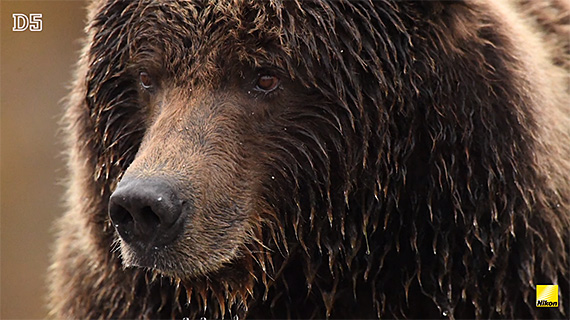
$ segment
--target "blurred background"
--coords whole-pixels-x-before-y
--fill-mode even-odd
[[[59,123],[63,112],[62,100],[68,91],[75,63],[78,58],[86,13],[84,1],[0,1],[0,176],[1,180],[0,189],[0,319],[38,319],[47,317],[46,298],[47,290],[46,275],[54,240],[54,220],[63,213],[63,182],[66,172],[62,150],[63,146]],[[43,31],[13,31],[13,13],[42,13]]]

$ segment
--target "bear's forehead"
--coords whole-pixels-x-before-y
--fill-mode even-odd
[[[262,61],[277,65],[281,64],[279,57],[288,53],[287,42],[283,39],[285,28],[300,18],[289,14],[285,16],[282,4],[269,1],[210,1],[206,2],[184,1],[165,1],[139,2],[111,1],[99,11],[92,24],[92,28],[95,32],[95,47],[100,43],[110,44],[99,48],[106,51],[98,53],[108,54],[115,50],[120,54],[127,54],[129,60],[152,59],[153,56],[169,60],[162,62],[175,70],[186,67],[216,65],[221,62],[238,60],[248,64],[258,64]],[[111,37],[118,37],[125,40],[113,45]]]
[[[391,38],[403,32],[404,27],[392,25],[388,31],[382,29],[389,25],[401,23],[389,7],[381,8],[382,15],[371,14],[376,6],[388,6],[384,1],[373,2],[276,1],[137,1],[107,0],[100,6],[90,20],[88,31],[91,37],[88,59],[92,73],[104,73],[99,78],[122,74],[126,66],[152,65],[173,78],[180,78],[181,83],[200,81],[213,84],[229,75],[270,66],[288,74],[290,78],[300,79],[305,84],[315,83],[318,77],[312,72],[316,65],[320,65],[318,78],[326,82],[325,88],[333,88],[344,81],[339,77],[347,77],[353,74],[355,69],[361,68],[378,70],[385,68],[376,65],[384,60],[390,60],[395,53],[385,53],[383,58],[378,57],[378,48],[401,48],[393,45]],[[381,25],[381,29],[362,28],[362,25]],[[395,74],[393,64],[389,63],[385,67]],[[376,71],[375,75],[383,82],[382,75]]]

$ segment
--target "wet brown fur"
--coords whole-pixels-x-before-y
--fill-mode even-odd
[[[542,0],[540,6],[528,1],[384,2],[283,2],[279,1],[159,2],[99,1],[90,6],[85,46],[65,120],[69,134],[69,211],[58,222],[58,242],[50,275],[52,316],[64,318],[121,318],[244,317],[359,318],[382,317],[516,318],[567,317],[569,313],[570,133],[568,74],[568,2]],[[193,209],[182,238],[151,256],[157,266],[149,268],[130,267],[142,263],[118,237],[107,215],[108,199],[123,175],[168,178]],[[535,308],[535,285],[560,284],[559,308]],[[256,76],[269,72],[282,78],[280,89],[268,96],[254,90]],[[141,69],[150,73],[156,86],[148,92],[137,83]]]

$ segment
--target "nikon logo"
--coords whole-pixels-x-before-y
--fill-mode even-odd
[[[536,307],[558,307],[558,285],[537,285],[536,292]]]
[[[545,300],[541,300],[537,301],[537,307],[556,307],[558,306],[558,302],[554,302]]]

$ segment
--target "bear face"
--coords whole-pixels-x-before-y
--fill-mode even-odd
[[[548,59],[548,51],[534,56],[520,44],[541,42],[510,9],[493,3],[409,2],[153,2],[101,1],[90,8],[88,39],[67,114],[70,136],[70,210],[63,219],[52,274],[52,308],[57,316],[118,318],[197,317],[379,317],[539,317],[550,310],[535,310],[530,297],[535,283],[547,281],[568,288],[567,249],[570,201],[568,131],[568,111],[560,104],[568,94],[562,87],[565,74]],[[549,311],[554,315],[565,314],[562,308]]]
[[[283,158],[279,153],[307,152],[297,147],[298,141],[293,135],[312,134],[319,144],[322,134],[310,132],[311,128],[296,128],[295,118],[326,99],[314,89],[291,79],[282,60],[288,57],[278,45],[278,36],[271,33],[236,35],[231,28],[223,24],[211,26],[213,16],[204,22],[192,17],[192,7],[179,6],[168,13],[189,20],[179,29],[165,31],[161,23],[168,23],[172,18],[156,8],[147,10],[140,19],[145,22],[130,29],[129,57],[113,57],[113,53],[93,47],[91,59],[108,68],[107,59],[129,59],[115,69],[122,75],[102,85],[96,75],[89,84],[96,100],[114,90],[121,90],[119,103],[111,101],[106,119],[116,118],[115,127],[109,125],[109,120],[101,120],[103,134],[121,138],[108,141],[120,148],[123,139],[132,159],[110,199],[110,217],[120,236],[118,241],[125,266],[147,267],[183,279],[206,275],[243,256],[245,251],[256,250],[247,248],[261,221],[272,218],[266,216],[270,205],[264,201],[265,192],[276,179],[284,169],[275,166],[270,159]],[[315,129],[330,124],[331,119],[308,118]],[[263,30],[276,29],[269,15],[264,26],[256,26]],[[128,129],[119,118],[138,117]],[[89,72],[97,75],[97,63]],[[273,39],[260,45],[260,39]],[[163,38],[169,39],[169,43],[160,43]],[[169,65],[171,61],[178,61],[176,66]],[[196,34],[213,29],[202,36]],[[111,148],[108,153],[117,152]]]
[[[161,6],[147,8],[124,38],[116,39],[109,31],[123,26],[123,16],[112,26],[112,18],[104,17],[106,26],[93,36],[96,40],[90,51],[90,60],[94,61],[87,74],[89,91],[93,93],[93,109],[102,114],[97,123],[103,136],[113,136],[105,152],[111,156],[118,153],[132,159],[127,169],[120,172],[121,180],[110,199],[110,217],[118,232],[118,242],[124,265],[152,268],[165,274],[184,279],[205,275],[251,252],[265,252],[256,247],[246,248],[253,241],[262,241],[259,226],[264,223],[282,236],[286,217],[278,216],[273,207],[283,194],[299,194],[299,184],[314,187],[320,198],[330,197],[331,179],[341,180],[345,174],[331,172],[331,163],[342,165],[344,171],[352,170],[353,165],[346,162],[350,152],[340,142],[341,131],[353,118],[344,116],[342,120],[327,109],[337,103],[319,91],[318,86],[331,85],[311,78],[303,68],[297,67],[300,57],[292,54],[294,49],[282,44],[284,35],[278,32],[277,13],[267,9],[265,20],[251,20],[254,16],[244,18],[239,28],[231,23],[214,23],[219,12],[194,12],[200,8],[187,4],[173,7],[166,15]],[[112,69],[118,76],[102,82],[100,68]],[[172,18],[189,20],[177,28],[171,27]],[[317,64],[316,57],[307,57],[303,64]],[[276,244],[286,250],[287,241],[277,240]],[[128,7],[110,9],[117,12],[130,12]],[[128,47],[115,53],[108,48]],[[120,147],[128,148],[128,152],[113,150]],[[104,161],[108,158],[103,154],[98,158]],[[98,106],[108,104],[102,112]],[[299,37],[313,30],[304,30]],[[101,168],[114,165],[102,163]],[[125,6],[121,3],[110,6]]]

